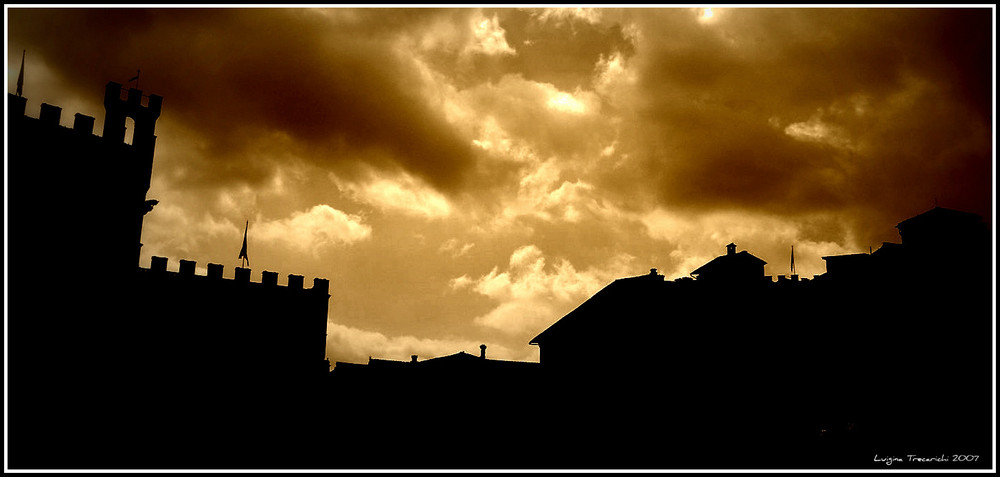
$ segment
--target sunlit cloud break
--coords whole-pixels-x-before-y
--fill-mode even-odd
[[[426,184],[410,175],[403,173],[393,177],[379,177],[372,175],[363,182],[346,182],[331,174],[331,178],[340,190],[359,202],[374,206],[383,211],[398,212],[407,215],[429,218],[441,218],[448,217],[453,210],[447,198]]]
[[[478,43],[469,46],[469,50],[490,55],[515,55],[516,51],[507,42],[504,29],[500,27],[497,15],[494,15],[490,18],[483,18],[474,22],[473,30]]]
[[[287,218],[262,222],[255,227],[255,238],[264,241],[278,242],[292,247],[300,252],[305,252],[315,256],[325,248],[336,245],[347,245],[369,239],[372,233],[372,228],[363,222],[361,217],[349,214],[324,204],[314,206],[305,212],[295,212]]]
[[[512,334],[518,334],[540,329],[571,308],[575,302],[583,300],[597,291],[615,277],[628,273],[632,257],[625,255],[615,257],[601,269],[592,267],[580,272],[567,259],[560,259],[553,265],[547,265],[544,253],[536,245],[525,245],[513,250],[505,272],[496,267],[476,280],[464,275],[451,280],[450,285],[455,290],[468,289],[500,303],[486,314],[474,318],[475,323]]]

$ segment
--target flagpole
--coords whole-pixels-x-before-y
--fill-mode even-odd
[[[249,265],[248,252],[247,250],[248,246],[247,240],[248,230],[249,221],[247,219],[244,237],[242,247],[238,258],[242,259],[241,264],[244,269]]]
[[[794,245],[792,245],[791,248],[791,259],[790,263],[791,269],[791,275],[795,275],[794,253]]]
[[[26,48],[22,53],[22,60],[18,77],[16,85],[16,93],[18,97],[22,97],[23,93],[22,88],[23,90],[24,74],[24,66],[25,62]]]
[[[133,88],[138,90],[139,83],[138,83],[141,70],[137,68],[137,75],[133,77],[128,80],[129,83],[133,82],[135,83]]]

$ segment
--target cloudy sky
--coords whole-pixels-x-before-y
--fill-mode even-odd
[[[393,359],[440,356],[488,345],[490,358],[538,360],[530,339],[615,278],[644,274],[654,267],[669,278],[681,277],[721,253],[729,241],[765,260],[768,275],[788,274],[791,246],[800,276],[824,273],[823,255],[860,252],[898,238],[894,224],[938,205],[979,213],[992,225],[993,9],[789,9],[719,8],[533,9],[498,8],[228,9],[6,9],[7,13],[7,90],[14,93],[22,52],[26,50],[24,93],[33,117],[42,101],[61,106],[66,127],[77,112],[96,117],[100,134],[104,85],[109,79],[125,83],[141,69],[138,88],[164,97],[149,197],[160,202],[145,219],[141,265],[148,268],[151,255],[167,256],[174,271],[180,259],[224,264],[231,278],[249,219],[249,254],[255,282],[264,270],[298,274],[331,280],[328,351],[331,361],[365,362],[369,356]]]

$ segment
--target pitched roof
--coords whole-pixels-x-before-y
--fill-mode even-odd
[[[937,206],[927,211],[902,221],[895,226],[900,229],[914,226],[941,225],[947,225],[957,223],[975,223],[981,221],[982,217],[978,214],[940,207]]]
[[[745,267],[755,267],[765,265],[767,262],[755,256],[744,250],[737,253],[718,256],[690,273],[692,275],[699,275],[707,273],[722,272]]]
[[[652,274],[617,279],[605,287],[529,341],[529,344],[539,344],[550,336],[556,335],[564,330],[582,325],[586,326],[586,321],[605,315],[600,311],[610,309],[619,309],[622,303],[635,304],[651,300],[660,295],[654,292],[678,285],[674,282],[664,281],[663,275]]]

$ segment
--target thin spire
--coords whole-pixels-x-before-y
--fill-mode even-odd
[[[17,81],[17,86],[16,93],[18,97],[21,97],[23,92],[24,73],[24,69],[26,50],[23,50],[22,55],[22,60],[19,75]]]

